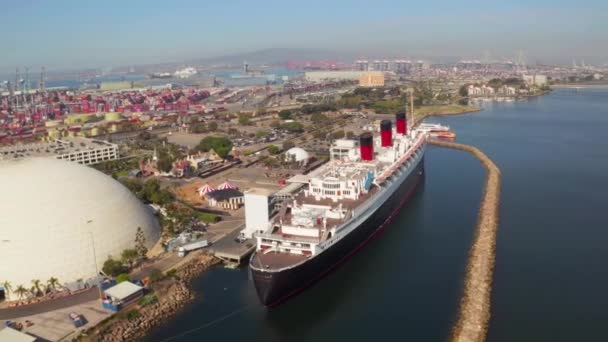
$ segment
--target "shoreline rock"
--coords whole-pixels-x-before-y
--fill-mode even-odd
[[[431,140],[429,143],[437,146],[465,151],[474,155],[482,164],[487,172],[479,213],[477,225],[473,241],[469,253],[463,291],[457,321],[453,327],[451,341],[482,341],[486,339],[488,326],[491,314],[491,295],[495,260],[496,238],[498,226],[501,184],[501,173],[499,169],[490,158],[477,148],[472,146],[445,141]]]
[[[105,342],[122,342],[138,340],[145,336],[149,331],[180,311],[186,305],[192,301],[195,297],[195,293],[191,290],[190,285],[192,280],[213,266],[222,261],[208,254],[202,254],[179,268],[177,275],[180,279],[170,280],[164,280],[152,286],[158,302],[143,307],[135,306],[132,308],[127,308],[115,315],[119,315],[124,311],[136,310],[140,315],[130,320],[113,316],[112,320],[105,324],[91,328],[92,333],[89,336],[92,341]]]

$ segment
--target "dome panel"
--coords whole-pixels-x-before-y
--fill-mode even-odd
[[[160,237],[160,227],[152,212],[121,184],[112,178],[94,169],[71,162],[42,158],[33,158],[0,163],[0,201],[2,208],[0,219],[0,282],[9,281],[15,289],[19,285],[29,287],[32,279],[39,279],[44,282],[52,277],[58,278],[61,283],[69,283],[81,279],[86,281],[96,275],[95,258],[98,271],[110,254],[117,258],[124,249],[133,248],[138,227],[142,227],[148,248],[154,245]]]

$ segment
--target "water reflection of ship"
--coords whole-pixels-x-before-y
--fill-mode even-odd
[[[148,77],[152,79],[163,79],[172,78],[173,76],[172,74],[167,72],[162,72],[164,73],[151,73],[147,74]]]

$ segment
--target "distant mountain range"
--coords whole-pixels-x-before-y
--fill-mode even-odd
[[[241,64],[245,61],[252,64],[279,64],[294,60],[296,61],[315,60],[331,60],[350,61],[353,57],[351,54],[322,49],[296,48],[271,48],[244,53],[205,58],[194,60],[192,61],[201,64],[211,65],[216,64]]]

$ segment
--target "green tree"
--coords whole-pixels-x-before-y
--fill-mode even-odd
[[[59,281],[56,277],[52,277],[47,280],[47,288],[54,290],[56,290],[58,289],[60,285]]]
[[[282,125],[281,127],[291,133],[300,133],[304,131],[302,124],[301,124],[298,122],[292,122]]]
[[[287,110],[283,110],[279,112],[278,115],[282,120],[287,120],[292,119],[293,113],[291,111]]]
[[[163,272],[160,269],[156,268],[152,268],[150,272],[149,278],[152,283],[154,283],[164,278]]]
[[[122,251],[121,256],[121,261],[126,264],[131,265],[136,261],[139,255],[138,251],[135,249],[126,249]]]
[[[344,138],[345,134],[345,131],[343,130],[337,130],[332,133],[332,138],[335,139],[340,139]]]
[[[116,278],[116,282],[117,284],[121,283],[125,281],[130,281],[130,278],[128,274],[126,273],[120,273]]]
[[[267,148],[268,152],[273,155],[275,155],[279,153],[280,152],[280,148],[278,146],[274,145],[269,145]]]
[[[160,205],[165,205],[173,201],[173,195],[168,190],[164,189],[162,189],[150,195],[149,200],[152,203]]]
[[[196,134],[208,132],[207,131],[207,128],[204,123],[197,123],[193,125],[192,124],[191,129],[192,133],[198,133]]]
[[[159,157],[158,161],[157,162],[157,166],[159,170],[165,172],[169,172],[172,170],[173,166],[173,160],[167,156],[163,156],[165,157]]]
[[[103,273],[107,275],[112,276],[116,276],[127,271],[127,268],[120,261],[116,260],[115,261],[112,257],[108,257],[108,258],[104,263],[102,269]]]
[[[313,137],[316,139],[326,139],[327,137],[327,132],[324,130],[317,130],[313,132]]]
[[[321,113],[313,113],[311,117],[311,119],[315,125],[318,125],[323,126],[328,124],[331,120],[325,115]]]
[[[467,84],[463,85],[459,88],[459,95],[462,97],[467,97],[468,95],[468,89],[469,85]]]
[[[13,288],[11,283],[8,281],[4,281],[2,284],[2,286],[4,289],[5,294],[7,297],[11,295],[9,294],[12,293]]]
[[[148,250],[146,246],[145,247],[146,239],[144,233],[141,227],[138,227],[137,230],[135,240],[135,248],[137,252],[140,257],[145,257]]]
[[[347,131],[345,132],[346,138],[351,139],[353,139],[355,135],[354,136],[354,132],[350,131]]]
[[[256,138],[264,138],[268,136],[269,136],[269,132],[267,131],[262,131],[264,130],[256,132]]]
[[[29,292],[23,285],[19,285],[16,289],[15,292],[19,297],[21,300],[25,295],[25,294]]]
[[[37,297],[37,296],[41,296],[43,293],[42,288],[42,284],[41,280],[37,279],[35,279],[31,281],[32,285],[32,294]]]
[[[208,125],[208,129],[213,132],[218,130],[218,126],[217,122],[213,121],[215,122],[210,122]]]
[[[197,145],[196,149],[200,151],[206,152],[212,149],[222,158],[226,158],[232,149],[232,141],[226,137],[212,136],[208,136],[201,140],[201,142]]]
[[[251,123],[250,117],[245,114],[239,114],[238,120],[239,124],[244,125],[250,125]]]

